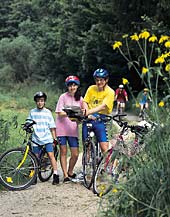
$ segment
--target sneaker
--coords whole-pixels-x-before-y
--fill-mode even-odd
[[[67,178],[64,178],[63,183],[67,183],[71,182],[71,179],[69,177],[65,177]]]
[[[53,180],[52,184],[54,185],[59,184],[59,175],[55,174],[53,176]]]
[[[83,172],[80,172],[76,177],[79,181],[83,181],[84,179]]]
[[[76,178],[77,174],[73,173],[73,175],[69,175],[68,173],[68,177],[74,179]]]

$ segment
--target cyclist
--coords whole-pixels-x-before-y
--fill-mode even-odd
[[[46,150],[50,159],[52,167],[53,167],[53,178],[52,185],[59,184],[59,177],[57,169],[57,163],[55,159],[53,150],[53,146],[56,145],[56,132],[55,128],[56,128],[54,120],[51,112],[49,109],[45,108],[45,104],[47,99],[47,95],[43,92],[39,92],[35,93],[34,97],[34,101],[35,101],[37,107],[31,110],[29,114],[28,119],[33,119],[36,123],[37,124],[33,125],[34,131],[32,137],[33,142],[38,143],[40,146],[37,145],[33,143],[33,152],[38,156],[39,153],[41,149],[41,146],[45,144]]]
[[[104,122],[97,120],[95,120],[95,117],[98,116],[104,117],[106,115],[111,113],[113,108],[114,97],[115,93],[113,89],[112,89],[108,86],[109,74],[107,70],[100,68],[96,70],[95,70],[93,74],[94,79],[96,84],[95,85],[91,85],[87,90],[83,101],[83,107],[85,110],[87,115],[92,119],[91,121],[97,140],[100,144],[100,147],[102,151],[103,152],[107,151],[109,145],[107,135],[107,130]],[[87,128],[86,123],[83,123],[82,134],[83,132],[83,139],[84,141],[87,136]]]
[[[125,104],[128,100],[128,96],[126,90],[124,89],[124,85],[120,84],[118,88],[116,89],[115,94],[115,101],[117,101],[117,104],[116,113],[120,113],[119,112],[123,113],[125,109]]]
[[[143,113],[144,108],[147,109],[148,109],[149,105],[148,102],[152,100],[151,99],[149,95],[149,89],[148,88],[144,88],[143,91],[141,98],[139,102],[140,106],[140,110],[139,117],[143,116],[142,115],[142,111]]]
[[[67,88],[67,92],[63,93],[59,98],[58,102],[56,106],[56,111],[55,111],[57,116],[56,119],[56,128],[57,136],[60,146],[60,161],[63,172],[64,178],[63,182],[66,183],[70,182],[72,178],[73,179],[77,177],[75,173],[73,173],[74,167],[78,159],[79,152],[78,133],[78,123],[76,122],[71,121],[67,116],[66,112],[62,111],[65,106],[77,106],[81,108],[82,106],[83,99],[81,95],[79,85],[80,87],[80,81],[78,77],[76,76],[70,75],[72,76],[68,76],[65,80],[65,84]],[[71,155],[69,162],[68,171],[67,168],[67,143],[69,144]]]

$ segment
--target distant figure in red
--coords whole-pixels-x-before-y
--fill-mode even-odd
[[[116,89],[115,96],[115,101],[117,101],[117,104],[116,113],[118,113],[122,114],[124,112],[125,108],[125,104],[128,100],[128,96],[126,90],[124,89],[124,85],[120,84],[119,86],[120,87]]]

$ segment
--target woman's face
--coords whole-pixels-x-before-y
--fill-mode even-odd
[[[75,96],[74,95],[78,88],[78,85],[74,83],[70,83],[69,85],[68,83],[68,91],[71,95]]]

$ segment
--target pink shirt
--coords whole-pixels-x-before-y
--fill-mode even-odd
[[[77,123],[72,121],[67,117],[61,117],[58,115],[57,114],[56,121],[56,130],[57,136],[67,136],[78,137],[78,127]],[[65,93],[64,93],[60,96],[58,101],[57,104],[55,112],[57,113],[59,112],[63,112],[64,105],[65,106],[79,106],[81,109],[83,100],[82,96],[79,101],[76,101],[74,97],[72,96],[67,92]]]

